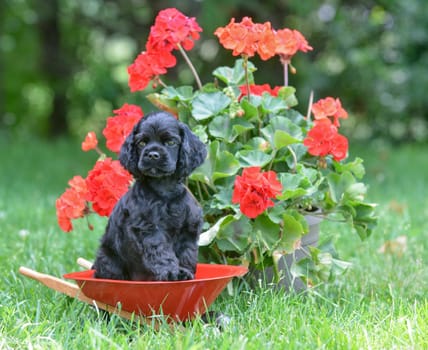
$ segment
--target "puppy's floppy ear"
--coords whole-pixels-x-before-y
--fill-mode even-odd
[[[184,178],[190,175],[192,171],[202,164],[206,158],[207,152],[205,144],[201,142],[197,136],[190,130],[188,126],[181,122],[179,122],[179,125],[182,139],[180,148],[179,157],[178,157],[176,174],[181,178]]]
[[[119,160],[122,166],[128,171],[136,178],[138,174],[138,155],[135,143],[135,136],[139,130],[140,124],[143,120],[142,118],[134,127],[130,134],[126,138],[121,148],[119,155]]]

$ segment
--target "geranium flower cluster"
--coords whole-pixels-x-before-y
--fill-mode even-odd
[[[348,141],[346,137],[338,133],[337,127],[333,125],[329,119],[321,119],[323,120],[316,121],[314,127],[308,131],[307,137],[304,139],[303,143],[308,149],[309,154],[315,156],[324,157],[331,154],[336,161],[340,161],[346,158],[348,149]],[[325,164],[322,160],[319,164]]]
[[[348,149],[348,141],[346,137],[338,133],[338,128],[340,125],[339,118],[347,118],[348,114],[344,108],[343,110],[340,100],[337,98],[328,97],[320,100],[312,106],[312,110],[315,119],[313,128],[309,130],[306,138],[304,139],[303,144],[308,147],[308,151],[311,155],[323,157],[331,154],[336,161],[340,161],[346,158]],[[332,122],[329,118],[332,118]]]
[[[126,138],[132,130],[134,126],[143,116],[143,112],[141,107],[134,105],[125,103],[121,108],[113,111],[116,115],[112,117],[107,118],[106,126],[103,131],[103,134],[106,139],[106,147],[113,152],[118,153],[122,145]]]
[[[262,172],[260,167],[249,167],[244,169],[241,176],[236,176],[232,198],[232,203],[239,204],[241,212],[249,218],[255,218],[265,211],[268,208],[274,206],[272,199],[281,193],[283,185],[277,180],[277,174],[273,171]]]
[[[89,204],[92,203],[92,210],[101,216],[109,216],[118,200],[127,190],[132,180],[132,176],[121,166],[118,160],[113,160],[109,157],[96,162],[95,166],[88,174],[86,180],[80,176],[76,176],[68,182],[70,187],[56,200],[56,208],[58,223],[61,229],[66,232],[70,232],[73,228],[71,220],[81,218],[90,213],[91,209]]]
[[[73,227],[71,220],[83,217],[88,210],[86,198],[87,190],[87,186],[85,180],[80,176],[76,176],[68,182],[70,187],[56,200],[56,210],[58,223],[60,227],[63,231],[67,232],[71,231]]]
[[[85,179],[80,176],[76,176],[68,182],[70,187],[56,200],[56,210],[59,227],[64,231],[69,232],[73,229],[72,220],[84,217],[92,212],[94,212],[101,216],[109,216],[117,202],[128,189],[132,181],[132,175],[127,172],[121,165],[119,161],[105,156],[98,148],[98,141],[95,132],[89,132],[82,143],[82,151],[96,150],[101,156]],[[134,126],[143,116],[143,112],[139,106],[128,104],[124,104],[120,109],[114,110],[115,116],[108,118],[103,133],[106,139],[106,145],[109,150],[118,153],[127,136],[131,131]]]
[[[241,22],[237,23],[233,17],[229,24],[224,27],[219,28],[213,33],[218,37],[221,44],[227,49],[233,50],[232,53],[235,56],[243,55],[247,57],[252,57],[257,53],[262,60],[267,60],[275,55],[279,55],[284,63],[289,63],[291,57],[299,51],[306,52],[313,49],[308,43],[304,37],[299,31],[286,28],[277,31],[273,29],[270,22],[266,22],[262,24],[258,23],[253,23],[252,19],[248,17],[244,17]]]
[[[334,125],[334,126],[338,127],[340,126],[339,119],[344,119],[348,118],[348,114],[346,110],[342,106],[340,99],[338,98],[335,99],[331,97],[326,98],[322,99],[315,103],[312,107],[312,113],[314,114],[314,118],[317,120],[325,119],[331,117]]]
[[[139,54],[133,63],[128,67],[129,79],[129,86],[132,92],[145,89],[151,80],[155,79],[160,75],[167,73],[167,69],[176,66],[176,59],[172,51],[178,49],[191,50],[194,45],[194,40],[199,39],[199,34],[202,30],[194,18],[189,18],[174,8],[169,8],[159,12],[154,24],[151,29],[146,46],[146,50]]]
[[[106,158],[103,160],[97,161],[93,169],[88,174],[86,181],[88,191],[87,194],[87,200],[92,203],[92,209],[101,216],[109,216],[117,202],[123,195],[127,191],[132,180],[132,176],[125,170],[117,160],[113,160],[110,158]]]

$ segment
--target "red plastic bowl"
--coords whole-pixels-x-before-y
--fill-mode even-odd
[[[242,266],[207,264],[198,264],[194,280],[178,281],[131,281],[100,279],[93,278],[94,270],[89,270],[65,274],[64,278],[75,280],[85,295],[95,300],[114,306],[120,303],[123,310],[147,316],[147,317],[160,314],[171,317],[175,320],[182,321],[193,318],[197,314],[204,314],[216,298],[222,291],[233,277],[243,276],[247,273],[248,269]]]

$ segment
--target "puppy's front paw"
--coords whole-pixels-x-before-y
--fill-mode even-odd
[[[162,271],[160,271],[155,275],[155,279],[159,281],[175,281],[179,279],[179,273],[178,269],[176,269],[170,270],[166,269]]]
[[[190,280],[194,279],[194,273],[187,269],[182,267],[180,267],[178,275],[178,280]]]

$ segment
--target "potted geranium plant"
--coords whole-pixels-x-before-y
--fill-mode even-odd
[[[348,139],[339,133],[340,121],[349,117],[339,98],[326,97],[308,105],[304,114],[298,111],[294,88],[288,85],[288,72],[295,71],[290,61],[298,51],[305,52],[313,49],[299,31],[288,29],[274,30],[269,22],[259,25],[246,16],[240,23],[232,19],[229,24],[214,31],[221,45],[230,50],[237,59],[233,67],[220,66],[214,70],[212,82],[203,85],[186,52],[192,49],[202,30],[194,18],[187,17],[174,8],[160,11],[150,32],[145,49],[128,68],[130,88],[132,92],[143,90],[151,83],[159,90],[146,96],[156,107],[168,111],[187,124],[207,144],[208,156],[204,164],[191,175],[188,186],[203,207],[205,216],[205,231],[201,236],[201,258],[212,262],[250,265],[252,269],[272,267],[274,282],[280,282],[282,271],[278,267],[284,254],[289,256],[301,246],[301,240],[309,233],[308,217],[346,221],[363,240],[370,235],[376,222],[374,205],[365,201],[366,187],[361,181],[365,171],[361,159],[346,161],[348,153]],[[70,187],[56,202],[59,225],[67,232],[72,229],[71,220],[94,212],[108,217],[116,202],[132,182],[131,176],[121,167],[117,160],[107,157],[98,149],[96,135],[90,132],[82,145],[83,150],[96,149],[102,155],[86,178],[76,177],[70,181]],[[103,132],[108,150],[116,153],[135,123],[144,116],[140,107],[126,104],[116,111],[116,116],[108,118],[106,127]],[[314,247],[307,247],[305,281],[314,284],[317,278],[327,279],[331,276],[335,261],[329,254]],[[258,54],[262,60],[278,57],[284,80],[282,85],[274,88],[255,81],[256,66],[249,59]],[[160,77],[176,64],[175,50],[181,53],[195,77],[196,87],[169,84]]]

